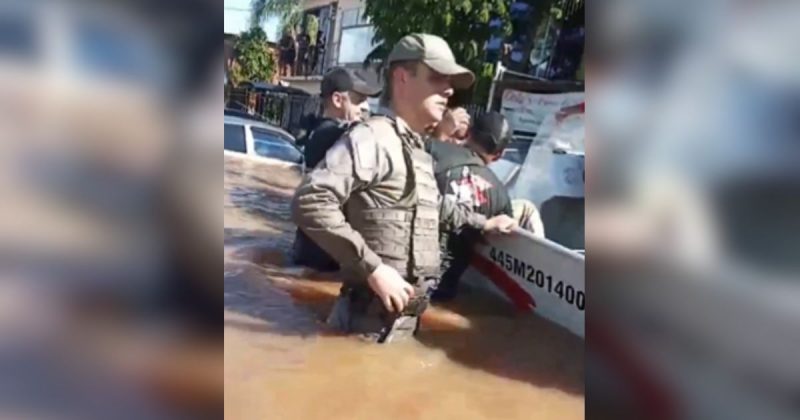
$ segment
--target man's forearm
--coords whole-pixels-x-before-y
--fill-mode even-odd
[[[458,203],[454,196],[446,195],[440,198],[440,223],[443,230],[450,232],[457,232],[466,227],[470,227],[479,230],[483,230],[486,223],[486,217],[479,213],[475,212],[466,205]]]
[[[343,267],[353,272],[356,276],[355,281],[366,281],[367,277],[381,264],[381,258],[367,246],[362,236],[347,223],[334,197],[326,197],[327,191],[305,191],[300,189],[292,203],[292,213],[294,221],[299,228]]]
[[[369,276],[382,262],[381,258],[365,244],[360,235],[347,224],[334,228],[318,229],[300,226],[307,235],[344,268],[352,272],[356,276],[353,280],[364,283]]]

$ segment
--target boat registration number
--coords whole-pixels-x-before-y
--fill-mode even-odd
[[[518,258],[507,252],[491,247],[489,254],[491,260],[500,266],[506,271],[520,278],[557,297],[568,304],[574,306],[581,311],[585,311],[585,292],[577,290],[571,285],[567,284],[560,280],[555,279],[550,275],[528,263]]]

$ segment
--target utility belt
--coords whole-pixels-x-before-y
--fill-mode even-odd
[[[341,293],[335,304],[328,321],[330,325],[347,333],[357,334],[369,341],[384,343],[405,339],[415,335],[419,327],[419,317],[427,308],[432,294],[438,282],[438,278],[430,278],[419,280],[413,285],[415,293],[401,313],[390,313],[367,285],[354,286],[350,285],[343,286]]]

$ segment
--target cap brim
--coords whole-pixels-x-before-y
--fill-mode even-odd
[[[368,97],[376,97],[380,95],[383,90],[379,87],[375,87],[360,83],[355,83],[352,90],[355,92]]]
[[[475,81],[475,75],[468,69],[452,61],[446,60],[424,60],[425,64],[438,73],[449,76],[451,80],[453,88],[458,89],[468,89]]]
[[[360,70],[353,70],[351,74],[354,85],[352,90],[355,92],[368,97],[375,97],[380,95],[382,91],[381,85],[376,74],[371,73]]]

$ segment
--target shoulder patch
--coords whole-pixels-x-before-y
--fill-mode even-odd
[[[375,134],[372,128],[366,124],[359,124],[351,129],[346,136],[353,152],[354,173],[359,180],[367,182],[371,181],[377,171],[379,156],[379,149]]]
[[[370,127],[376,135],[380,137],[385,135],[389,133],[396,135],[396,132],[394,124],[389,118],[381,116],[376,116],[369,119],[362,125]]]
[[[398,134],[393,121],[385,116],[375,116],[366,121],[363,125],[370,127],[371,131],[376,143],[380,146],[389,150],[391,150],[399,146],[402,142]]]

